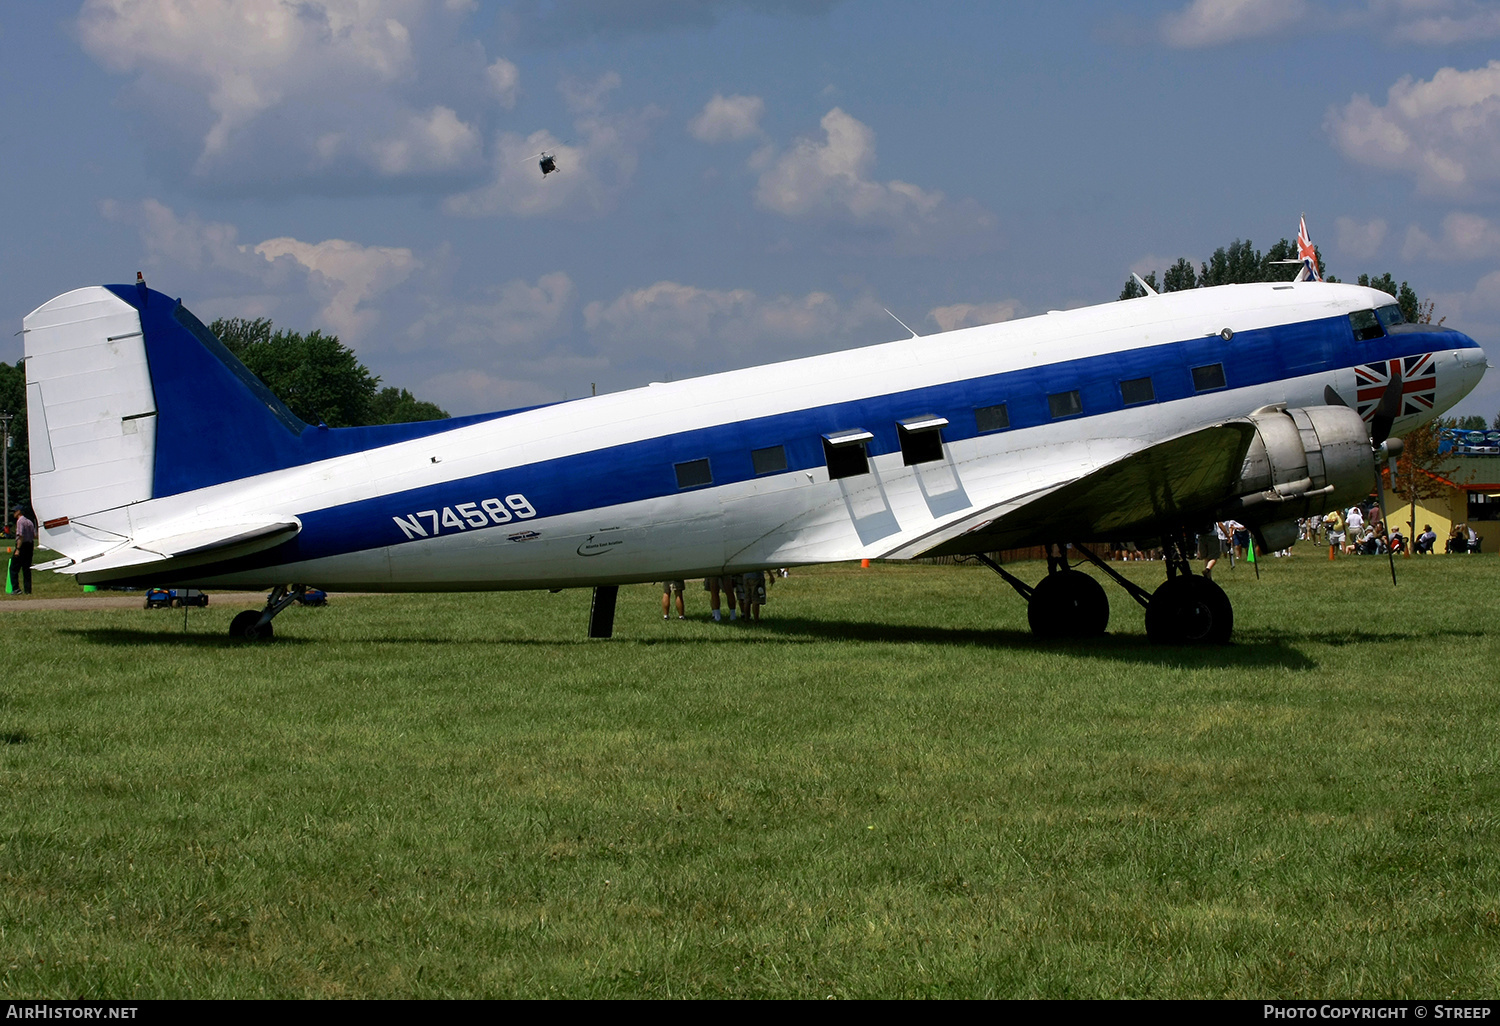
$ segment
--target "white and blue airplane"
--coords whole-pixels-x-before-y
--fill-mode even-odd
[[[987,553],[1028,544],[1054,546],[1046,577],[1032,587],[991,563],[1028,601],[1031,628],[1043,637],[1102,634],[1110,612],[1102,585],[1061,558],[1070,542],[1145,605],[1148,637],[1164,643],[1225,642],[1233,626],[1225,592],[1191,569],[1194,531],[1228,515],[1250,526],[1263,550],[1281,549],[1295,540],[1297,520],[1365,499],[1397,435],[1448,410],[1482,378],[1487,358],[1469,336],[1434,324],[1405,324],[1392,297],[1371,288],[1302,280],[1205,288],[1127,300],[532,408],[425,423],[334,429],[302,423],[179,302],[143,284],[84,287],[49,301],[24,318],[32,499],[44,545],[63,557],[45,565],[87,584],[272,589],[266,608],[237,615],[231,634],[269,639],[273,618],[306,587],[367,592],[594,588],[590,636],[610,636],[617,585],[856,559]],[[1087,543],[1150,539],[1165,547],[1167,581],[1149,594],[1094,558]]]

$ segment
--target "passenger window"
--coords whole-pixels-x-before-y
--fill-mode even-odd
[[[1374,310],[1361,310],[1350,313],[1349,318],[1356,341],[1364,341],[1383,337],[1385,333],[1381,325],[1381,321]]]
[[[871,432],[856,429],[828,434],[823,437],[823,445],[830,478],[834,480],[863,474],[869,471],[866,443],[874,437]]]
[[[784,446],[778,445],[770,447],[752,450],[752,459],[754,472],[757,476],[785,471],[788,466]]]
[[[976,427],[979,433],[986,433],[1008,429],[1010,425],[1007,404],[1002,404],[975,409]]]
[[[1226,382],[1223,365],[1218,363],[1194,368],[1192,372],[1195,390],[1200,392],[1225,387]]]
[[[712,478],[708,459],[704,458],[687,462],[675,464],[676,477],[679,489],[685,489],[712,484]]]
[[[1077,415],[1082,412],[1080,391],[1076,390],[1053,394],[1048,397],[1051,418],[1055,419]]]
[[[1150,376],[1141,378],[1126,380],[1120,382],[1122,398],[1125,405],[1131,405],[1150,402],[1154,400],[1154,389]]]
[[[943,455],[941,429],[949,424],[946,418],[930,415],[920,417],[908,418],[898,423],[898,430],[904,465],[910,466],[922,463],[942,461]]]

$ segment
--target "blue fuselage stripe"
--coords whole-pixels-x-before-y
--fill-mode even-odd
[[[1466,335],[1448,331],[1408,332],[1356,343],[1345,316],[1241,332],[1228,342],[1213,336],[1061,362],[764,417],[756,417],[595,450],[298,514],[304,525],[300,536],[275,550],[235,562],[234,569],[307,560],[420,540],[399,528],[394,518],[520,493],[536,508],[538,519],[679,494],[674,464],[708,458],[714,487],[753,479],[752,449],[784,445],[789,472],[824,466],[823,434],[860,427],[874,434],[867,447],[872,456],[899,451],[898,420],[929,413],[949,419],[942,437],[951,443],[978,435],[974,408],[1007,403],[1012,431],[1052,423],[1047,396],[1077,389],[1083,410],[1070,421],[1124,410],[1119,381],[1151,377],[1157,404],[1194,397],[1193,367],[1222,363],[1228,390],[1418,353],[1473,347]],[[516,531],[529,526],[519,520],[489,530]],[[468,527],[439,527],[442,535],[467,531]]]

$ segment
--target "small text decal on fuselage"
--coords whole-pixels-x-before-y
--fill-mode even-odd
[[[537,511],[522,494],[511,494],[502,499],[492,498],[417,512],[404,516],[394,516],[393,520],[408,540],[461,531],[475,530],[508,523],[515,519],[527,519],[537,516]]]

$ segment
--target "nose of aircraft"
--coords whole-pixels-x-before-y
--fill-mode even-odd
[[[1473,389],[1483,377],[1489,366],[1485,352],[1466,336],[1461,336],[1466,344],[1464,347],[1453,350],[1453,355],[1456,366],[1453,373],[1458,391],[1457,395],[1461,397]]]

